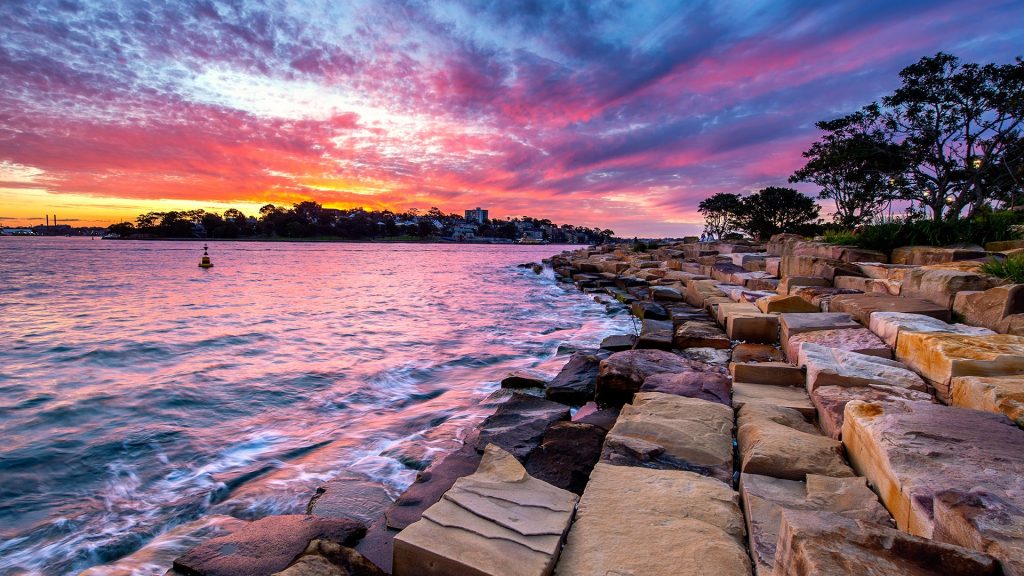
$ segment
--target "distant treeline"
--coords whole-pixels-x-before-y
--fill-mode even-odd
[[[414,208],[406,212],[370,211],[359,208],[345,210],[326,208],[315,202],[305,201],[286,208],[269,204],[262,207],[257,215],[249,216],[236,209],[230,209],[221,214],[201,210],[150,212],[138,216],[134,221],[110,225],[108,232],[127,238],[159,237],[164,238],[301,238],[322,237],[355,240],[385,238],[447,238],[457,240],[489,238],[513,240],[525,237],[538,241],[578,243],[601,243],[615,236],[611,230],[570,225],[556,225],[549,220],[529,217],[468,222],[460,215],[442,213],[437,207],[423,213]]]
[[[1024,197],[1024,60],[1005,65],[964,63],[952,55],[939,53],[904,68],[900,73],[901,85],[892,93],[846,116],[816,123],[822,137],[803,153],[806,162],[788,181],[813,183],[820,188],[817,198],[833,200],[835,208],[831,224],[820,221],[813,199],[790,188],[771,187],[750,196],[722,192],[703,201],[699,208],[706,221],[705,233],[717,237],[739,232],[763,238],[778,232],[815,233],[845,231],[848,240],[868,227],[886,225],[886,237],[905,236],[975,242],[1008,234]],[[903,201],[909,206],[903,214],[892,215],[892,202]]]

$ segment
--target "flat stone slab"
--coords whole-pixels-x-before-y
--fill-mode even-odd
[[[691,472],[615,466],[600,462],[595,468],[577,511],[576,517],[555,572],[560,576],[628,575],[663,576],[700,576],[713,574],[740,576],[750,575],[750,561],[743,544],[744,526],[737,493],[724,483]]]
[[[183,574],[205,576],[268,576],[285,569],[315,540],[326,540],[348,546],[354,545],[366,532],[364,524],[348,519],[331,519],[305,515],[284,515],[266,517],[250,523],[232,534],[209,540],[193,548],[173,562],[173,568]]]
[[[732,313],[726,317],[726,334],[730,339],[756,343],[773,344],[778,342],[779,321],[777,314],[749,313]]]
[[[593,399],[595,392],[595,384],[599,369],[600,359],[597,355],[587,352],[579,351],[573,353],[567,362],[559,372],[545,387],[545,397],[550,400],[570,405],[581,405]]]
[[[746,521],[749,545],[754,562],[755,572],[758,576],[771,576],[773,568],[783,510],[801,510],[836,513],[849,518],[858,519],[882,525],[892,525],[891,517],[861,477],[837,478],[809,474],[804,482],[743,473],[740,477],[740,488]]]
[[[800,348],[805,345],[812,344],[888,359],[892,357],[892,350],[879,338],[867,328],[858,327],[806,332],[790,336],[786,343],[787,358],[792,362],[798,362],[800,355]]]
[[[726,375],[717,373],[684,372],[682,373],[664,373],[652,375],[646,379],[641,387],[640,392],[657,392],[705,400],[731,406],[731,397],[732,379]]]
[[[784,350],[790,337],[797,334],[822,330],[830,330],[848,328],[857,328],[861,326],[850,315],[841,313],[785,313],[780,315],[781,342]]]
[[[851,401],[876,402],[907,400],[911,401],[934,402],[934,397],[929,393],[908,388],[875,384],[864,386],[817,385],[810,393],[811,400],[817,411],[819,427],[825,435],[837,440],[841,440],[845,406]]]
[[[639,391],[645,379],[651,375],[668,372],[675,373],[691,371],[703,372],[715,370],[703,363],[690,360],[669,352],[660,350],[631,350],[615,353],[601,362],[596,384],[597,388],[597,400],[599,404],[612,405],[619,405],[629,402],[635,392]]]
[[[723,349],[731,348],[731,343],[725,332],[710,320],[704,321],[686,321],[676,328],[673,342],[675,347],[682,350],[693,347],[707,347]]]
[[[476,445],[477,450],[482,452],[487,445],[492,443],[509,452],[522,462],[539,444],[544,432],[550,424],[562,420],[568,420],[570,415],[568,407],[559,403],[516,392],[506,401],[499,405],[494,414],[486,418],[481,425]]]
[[[493,445],[488,445],[476,473],[458,480],[439,502],[425,511],[421,520],[409,526],[394,538],[394,576],[437,576],[455,574],[472,574],[502,576],[545,576],[551,574],[570,523],[577,498],[574,494],[530,477],[515,457]]]
[[[733,470],[733,445],[732,441],[733,413],[731,408],[719,403],[656,392],[643,392],[636,394],[633,404],[624,406],[614,426],[606,438],[601,460],[610,464],[691,471],[716,478],[726,483],[731,483]]]
[[[307,514],[328,518],[352,519],[368,526],[378,520],[393,503],[393,499],[382,485],[363,477],[337,478],[319,486],[307,506]]]
[[[1021,456],[1024,452],[1024,431],[1014,425],[1004,415],[922,402],[896,402],[876,403],[850,402],[846,407],[843,429],[843,442],[854,468],[870,481],[902,530],[927,538],[959,532],[964,540],[969,537],[975,541],[1017,539],[1024,537],[1024,524],[990,526],[986,521],[971,527],[959,522],[954,526],[945,525],[946,518],[935,514],[935,498],[939,493],[953,490],[967,493],[980,486],[1007,505],[1017,509],[1024,507],[1024,478],[1021,474]],[[986,514],[986,506],[964,509],[958,515]]]
[[[992,557],[961,547],[940,543],[867,521],[824,512],[785,510],[782,515],[774,564],[773,576],[812,576],[836,574],[922,576],[998,576],[1001,572],[999,565]]]
[[[994,334],[992,330],[960,324],[950,324],[942,320],[919,314],[915,314],[895,312],[876,312],[871,315],[869,323],[869,328],[893,349],[897,347],[899,334],[904,331],[911,332],[943,332],[970,335],[987,335]]]
[[[855,474],[843,460],[841,443],[821,435],[817,427],[805,420],[803,414],[794,409],[763,404],[747,403],[737,412],[737,439],[742,472],[792,480],[803,480],[807,473],[833,477],[851,477]]]
[[[904,332],[900,335],[896,351],[897,358],[918,372],[934,386],[940,398],[947,401],[952,378],[960,376],[995,376],[1014,375],[1024,373],[1024,337],[1000,334],[983,336],[977,336],[941,333]]]
[[[795,387],[733,382],[733,407],[738,410],[748,403],[766,404],[795,409],[809,419],[813,419],[815,415],[815,408],[803,387]]]
[[[1012,375],[1014,376],[990,377],[963,376],[953,378],[951,382],[950,405],[1004,414],[1019,426],[1024,428],[1024,375]]]
[[[830,302],[829,307],[830,312],[847,313],[867,327],[872,314],[878,312],[894,312],[920,314],[944,321],[950,321],[950,309],[927,300],[907,297],[901,297],[877,293],[853,294],[835,296]]]
[[[747,314],[757,314],[760,312],[753,303],[747,302],[734,302],[719,304],[716,311],[716,319],[719,324],[723,326],[727,325],[727,320],[729,316]]]
[[[851,387],[881,385],[917,390],[923,392],[927,391],[927,385],[919,375],[900,362],[886,358],[812,343],[801,344],[798,365],[806,370],[806,386],[809,393],[821,386],[836,386]]]

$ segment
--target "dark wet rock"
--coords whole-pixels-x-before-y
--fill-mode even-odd
[[[353,477],[332,480],[319,487],[307,506],[307,514],[328,518],[347,519],[358,521],[368,525],[384,515],[385,510],[392,504],[393,500],[384,487],[363,477]]]
[[[675,331],[673,342],[675,347],[681,350],[693,347],[703,348],[707,347],[723,349],[731,348],[731,342],[724,331],[720,329],[709,317],[706,321],[695,320],[683,322]]]
[[[637,301],[632,303],[631,308],[631,313],[641,319],[658,320],[668,320],[668,314],[664,307],[656,303],[648,301]]]
[[[563,489],[582,495],[590,474],[600,457],[607,429],[591,424],[580,422],[556,422],[548,428],[539,447],[530,454],[525,464],[526,471],[533,477]]]
[[[482,452],[488,444],[493,444],[510,453],[522,462],[539,444],[547,427],[554,422],[569,419],[569,409],[563,404],[514,392],[509,400],[498,406],[497,410],[482,423],[476,445],[477,450]]]
[[[619,414],[619,410],[615,408],[599,408],[595,402],[588,402],[575,413],[571,421],[582,423],[591,424],[599,427],[607,431],[613,427]]]
[[[196,546],[174,561],[173,569],[187,576],[268,576],[285,569],[315,540],[325,540],[352,547],[367,531],[362,524],[353,520],[324,518],[306,515],[284,515],[267,517],[253,522],[231,535],[215,538]]]
[[[656,349],[665,350],[671,350],[673,343],[673,326],[672,321],[644,319],[642,323],[640,336],[636,346],[639,348]]]
[[[393,541],[395,536],[400,533],[397,529],[388,528],[386,518],[382,518],[369,527],[365,536],[358,544],[355,549],[366,558],[381,569],[387,574],[391,574],[393,557]]]
[[[468,441],[462,448],[449,454],[442,460],[436,463],[425,471],[418,474],[416,479],[386,512],[387,527],[400,530],[419,519],[423,511],[436,502],[454,483],[459,478],[473,473],[480,462],[480,455],[472,442]]]
[[[559,373],[545,386],[545,396],[550,400],[569,405],[581,405],[594,398],[595,383],[599,370],[600,359],[598,355],[587,352],[575,352]]]
[[[731,393],[732,379],[726,375],[718,373],[708,373],[691,371],[679,373],[662,373],[653,375],[645,379],[640,389],[641,392],[659,392],[693,398],[697,398],[731,406]]]
[[[302,555],[290,566],[284,571],[277,573],[277,576],[386,576],[385,572],[354,549],[326,540],[313,540]]]
[[[528,370],[518,370],[511,373],[501,381],[501,388],[507,388],[518,389],[525,388],[544,387],[547,381],[546,377],[542,374]]]
[[[624,335],[615,335],[609,336],[602,340],[600,347],[601,349],[616,352],[633,349],[637,340],[637,336],[630,334],[626,334]]]
[[[630,401],[634,393],[639,391],[645,379],[654,374],[668,372],[707,371],[712,369],[703,363],[692,361],[662,350],[633,350],[615,353],[601,362],[597,383],[597,400],[600,405],[621,405]]]

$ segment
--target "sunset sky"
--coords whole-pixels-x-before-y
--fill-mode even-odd
[[[251,215],[264,203],[287,204],[310,198],[329,206],[403,209],[439,207],[446,212],[481,206],[497,217],[527,214],[556,221],[612,229],[624,236],[678,236],[700,231],[697,202],[715,192],[745,192],[784,183],[816,136],[813,122],[851,111],[896,87],[900,68],[940,49],[972,62],[1009,62],[1024,51],[1024,2],[955,1],[741,2],[552,2],[285,1],[281,2],[1,0],[0,11],[0,225],[37,224],[49,213],[75,225],[110,224],[149,210],[239,208]]]

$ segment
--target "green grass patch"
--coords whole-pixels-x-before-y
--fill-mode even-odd
[[[981,268],[982,272],[994,276],[1006,279],[1014,283],[1024,283],[1024,256],[1015,256],[1002,261],[991,260],[983,264]]]
[[[858,237],[852,230],[826,230],[824,233],[824,241],[827,243],[837,245],[857,245]]]

